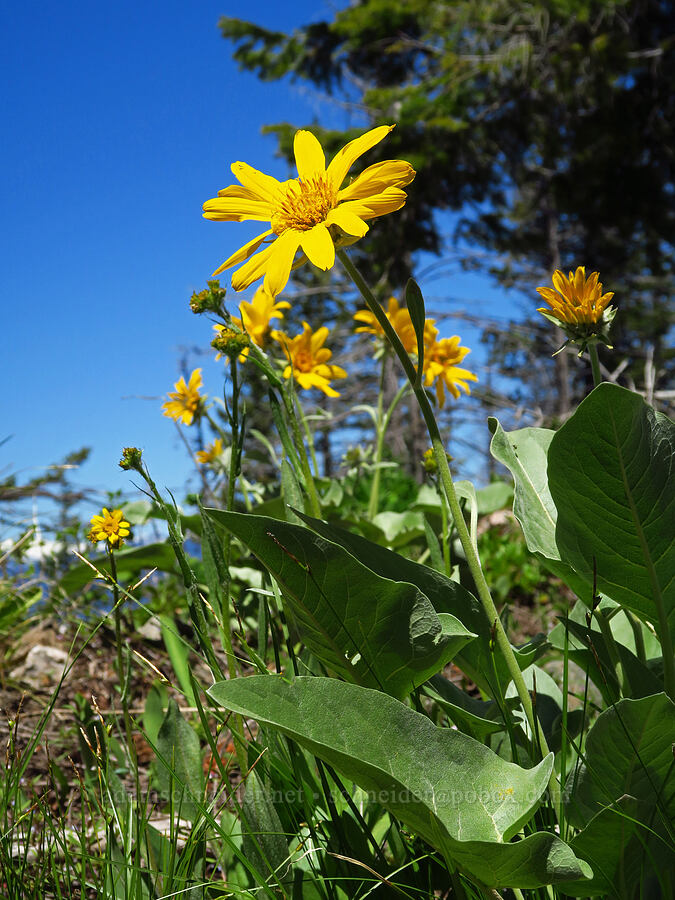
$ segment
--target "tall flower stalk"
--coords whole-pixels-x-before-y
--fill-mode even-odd
[[[477,547],[473,543],[464,519],[438,426],[429,400],[424,390],[418,382],[417,371],[393,327],[365,281],[344,250],[338,250],[338,258],[380,325],[400,361],[418,402],[428,430],[439,473],[462,547],[484,611],[494,630],[498,648],[502,654],[524,710],[534,741],[541,749],[543,756],[550,752],[543,731],[534,715],[532,701],[520,669],[501,621],[480,563]],[[558,788],[554,773],[551,774],[551,789],[557,795]]]

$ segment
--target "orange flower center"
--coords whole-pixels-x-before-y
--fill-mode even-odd
[[[336,194],[331,184],[323,177],[317,176],[304,181],[297,179],[284,186],[284,192],[277,203],[271,219],[272,230],[278,235],[289,229],[300,231],[308,230],[325,220],[328,212],[336,206]]]
[[[304,373],[308,373],[312,372],[314,365],[313,355],[310,350],[300,349],[294,354],[293,364],[294,368]]]

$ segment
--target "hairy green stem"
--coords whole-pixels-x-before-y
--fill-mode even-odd
[[[230,370],[232,386],[231,410],[229,415],[231,435],[231,444],[226,499],[226,511],[234,511],[236,483],[240,470],[241,442],[239,412],[239,396],[238,359],[233,354],[230,358]],[[226,532],[224,551],[225,567],[225,576],[224,593],[221,610],[221,634],[224,645],[229,678],[234,678],[239,674],[230,625],[231,581],[230,573],[232,536],[228,528]],[[242,776],[248,771],[248,758],[244,733],[244,722],[241,714],[233,713],[233,726],[231,730],[237,760]]]
[[[601,384],[603,380],[600,369],[598,351],[596,343],[591,343],[588,348],[591,364],[594,386],[595,387]]]
[[[398,390],[384,415],[378,400],[376,449],[374,473],[369,505],[369,517],[371,521],[377,513],[379,505],[379,491],[382,459],[385,437],[388,430],[392,415],[398,404],[409,389],[408,383],[404,382]]]
[[[132,724],[129,712],[128,695],[128,681],[126,676],[121,629],[121,614],[120,605],[121,601],[114,552],[111,545],[107,544],[110,565],[113,596],[113,606],[118,675],[120,686],[120,700],[122,707],[125,735],[132,768],[135,768],[136,754],[135,745],[133,741]]]
[[[387,357],[387,353],[383,353],[380,374],[376,418],[375,426],[376,430],[376,440],[373,477],[370,493],[368,511],[368,517],[371,523],[378,511],[380,478],[381,472],[380,465],[384,442],[384,430],[382,426],[383,412],[383,399]]]
[[[544,757],[549,751],[543,731],[535,718],[531,698],[509,641],[500,619],[483,572],[477,550],[471,539],[461,508],[436,420],[428,396],[421,386],[416,386],[417,371],[385,313],[361,275],[343,250],[339,250],[338,255],[345,269],[378,321],[399,359],[415,394],[428,430],[437,465],[457,532],[484,611],[495,632],[496,640],[516,689],[530,728],[534,744],[538,744]],[[551,792],[557,797],[558,788],[553,771],[550,782]]]
[[[230,358],[230,370],[232,386],[232,396],[231,409],[229,413],[231,436],[231,443],[226,498],[226,511],[233,511],[236,488],[236,482],[240,465],[239,404],[239,387],[237,363],[237,357],[233,355]],[[221,633],[225,648],[228,675],[231,679],[239,673],[233,646],[230,624],[231,579],[230,572],[232,535],[227,529],[224,544],[225,576],[224,592],[221,610]]]
[[[450,542],[447,501],[445,494],[439,483],[437,486],[441,505],[442,527],[442,548],[445,573],[448,577],[451,577],[452,569],[450,551]]]
[[[298,416],[302,424],[306,439],[311,461],[315,476],[319,477],[319,468],[315,450],[314,440],[303,408],[296,393],[294,395],[294,407],[298,412]]]
[[[292,383],[288,390],[283,390],[282,394],[287,414],[289,418],[294,439],[306,485],[310,506],[311,515],[317,518],[321,518],[321,507],[303,438],[298,421],[298,417],[295,411],[293,399],[288,392],[293,390]]]

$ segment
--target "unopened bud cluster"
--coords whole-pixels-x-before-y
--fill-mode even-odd
[[[142,462],[142,450],[135,447],[124,447],[122,453],[122,457],[119,462],[119,467],[126,471],[131,470],[136,470],[140,471]]]
[[[245,349],[251,346],[251,342],[249,336],[228,326],[222,326],[216,336],[211,342],[211,346],[223,355],[230,357],[236,357]]]
[[[194,314],[202,314],[206,312],[211,312],[221,314],[223,302],[226,294],[226,290],[220,287],[220,282],[217,280],[207,281],[208,288],[197,293],[193,293],[190,302],[190,308]]]

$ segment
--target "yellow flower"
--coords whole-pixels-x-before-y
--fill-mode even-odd
[[[407,353],[412,354],[417,353],[417,341],[412,321],[407,307],[401,307],[396,298],[392,296],[388,301],[388,307],[386,314],[389,321],[400,339],[403,346]],[[376,317],[369,309],[356,311],[353,318],[357,321],[365,324],[360,327],[356,328],[356,333],[365,333],[372,334],[378,337],[384,337],[384,332]]]
[[[327,364],[333,353],[323,345],[329,333],[328,327],[321,327],[314,333],[307,323],[303,321],[303,333],[291,339],[284,332],[272,331],[272,337],[280,343],[289,362],[284,371],[284,376],[287,380],[292,376],[299,386],[304,389],[317,388],[330,397],[341,396],[330,385],[330,380],[347,377],[345,370],[337,365]]]
[[[537,310],[549,318],[553,317],[563,324],[578,325],[595,325],[603,319],[603,315],[614,294],[613,292],[602,293],[602,284],[598,282],[599,272],[593,272],[587,280],[585,276],[585,267],[579,266],[574,274],[571,270],[566,278],[561,270],[556,270],[551,278],[554,288],[538,287],[537,291],[552,309],[541,308]]]
[[[458,335],[438,341],[434,338],[425,348],[424,367],[425,385],[429,386],[436,380],[436,391],[439,407],[443,408],[445,401],[445,386],[455,399],[460,395],[460,388],[470,395],[470,388],[466,381],[478,381],[476,375],[458,365],[470,351],[468,347],[460,347],[460,339]],[[428,320],[425,324],[425,337],[427,330],[426,324],[429,323],[429,332],[434,331],[437,335],[437,330],[433,326],[433,320]]]
[[[402,188],[413,180],[415,173],[409,163],[401,160],[390,160],[371,165],[347,186],[341,187],[349,170],[357,159],[387,136],[394,126],[379,126],[345,145],[326,168],[324,152],[317,138],[307,130],[297,131],[294,140],[294,153],[299,177],[282,182],[241,162],[232,163],[231,170],[241,184],[228,186],[203,205],[205,218],[220,221],[268,221],[271,226],[231,255],[216,271],[214,275],[240,263],[245,263],[232,275],[232,287],[239,292],[264,275],[266,290],[275,297],[287,283],[297,252],[302,251],[298,264],[308,260],[322,270],[329,270],[335,262],[335,247],[356,241],[368,232],[367,220],[398,210],[404,205],[407,197]],[[253,256],[264,245],[263,251]]]
[[[124,520],[122,510],[116,509],[111,512],[106,508],[102,508],[102,515],[96,515],[91,518],[91,528],[88,533],[89,540],[93,543],[105,540],[110,548],[122,546],[124,538],[130,536],[130,523]]]
[[[223,452],[223,446],[221,438],[216,438],[213,443],[207,446],[205,450],[196,451],[196,458],[199,464],[204,464],[209,463],[220,457]]]
[[[182,376],[175,384],[175,392],[169,392],[169,400],[162,405],[163,415],[173,419],[177,422],[181,421],[186,425],[191,425],[195,417],[200,413],[204,398],[200,395],[199,390],[202,386],[201,367],[193,371],[187,384]]]
[[[286,301],[275,302],[275,297],[262,286],[256,290],[252,302],[242,301],[239,308],[241,313],[241,320],[237,319],[232,320],[240,327],[247,332],[251,339],[258,347],[263,348],[269,332],[270,323],[272,319],[284,319],[282,310],[291,308],[291,304]]]

